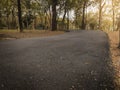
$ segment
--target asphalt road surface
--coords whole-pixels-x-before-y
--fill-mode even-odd
[[[75,32],[69,32],[62,35],[47,37],[41,38],[21,39],[4,41],[0,41],[0,90],[114,90],[113,79],[113,71],[111,67],[111,61],[109,57],[108,40],[107,36],[104,32],[100,31],[77,31]]]

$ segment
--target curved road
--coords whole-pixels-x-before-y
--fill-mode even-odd
[[[72,32],[66,33],[62,35],[48,37],[40,38],[22,39],[7,41],[0,41],[0,90],[114,90],[113,81],[113,71],[110,65],[111,62],[109,58],[108,41],[107,35],[104,32],[100,31],[75,31],[77,32]]]

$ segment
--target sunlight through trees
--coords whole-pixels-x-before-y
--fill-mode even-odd
[[[119,0],[108,0],[110,1],[104,0],[16,0],[18,1],[10,0],[1,0],[0,7],[0,28],[3,29],[17,29],[19,28],[21,32],[24,29],[35,29],[39,30],[42,29],[55,31],[53,30],[63,30],[74,29],[91,30],[89,29],[96,30],[118,30],[119,28],[118,22],[120,21],[118,18],[119,18],[120,14],[120,9],[119,11],[120,5]]]

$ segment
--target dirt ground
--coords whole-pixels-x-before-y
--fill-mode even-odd
[[[56,31],[42,30],[24,30],[24,32],[22,33],[18,32],[20,31],[14,30],[0,30],[0,40],[11,39],[15,39],[26,38],[39,37],[50,36],[62,34],[65,32],[62,31]]]
[[[107,32],[109,37],[110,43],[111,56],[114,68],[115,68],[115,82],[117,86],[116,90],[120,90],[120,49],[118,49],[119,36],[119,32],[117,31],[113,31],[115,32]]]

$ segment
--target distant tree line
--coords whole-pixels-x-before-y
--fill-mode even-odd
[[[81,30],[90,29],[94,30],[98,29],[102,30],[107,29],[114,29],[114,30],[118,28],[118,24],[116,24],[120,21],[116,18],[119,18],[119,12],[118,14],[119,6],[119,0],[109,0],[112,2],[111,5],[113,7],[109,7],[110,11],[109,10],[110,13],[108,14],[105,13],[105,9],[108,8],[106,2],[106,0],[1,0],[0,7],[0,28],[3,29],[20,29],[20,30],[22,33],[23,29],[33,29],[31,30],[38,29],[46,29],[54,31],[56,30],[60,30],[79,29],[83,29]],[[96,11],[90,11],[90,7],[95,7],[96,9]],[[108,17],[110,18],[105,18],[106,16]],[[71,13],[72,11],[73,13],[72,15]],[[109,16],[110,14],[112,15],[110,16]],[[112,20],[110,19],[111,17],[112,19]]]

